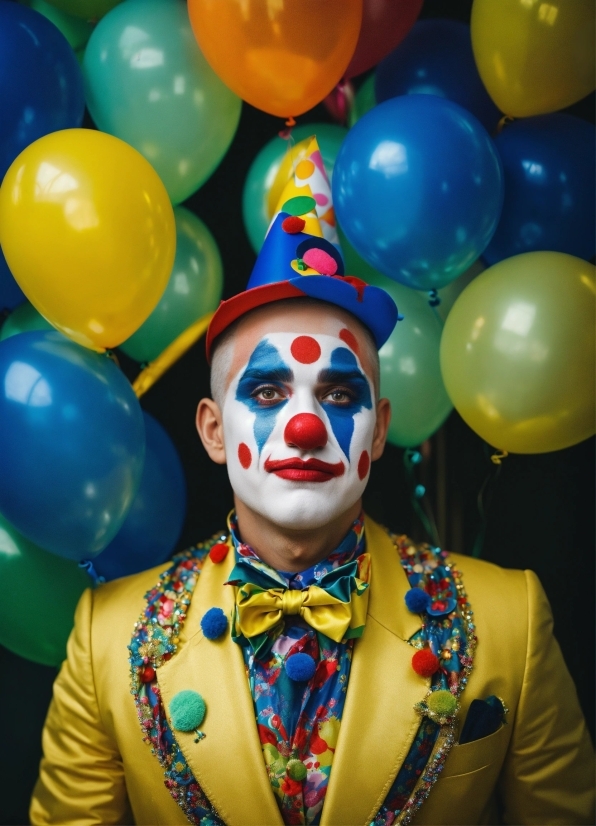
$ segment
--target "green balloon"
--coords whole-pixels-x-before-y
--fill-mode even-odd
[[[123,0],[49,0],[52,6],[66,13],[87,21],[96,21],[103,16]]]
[[[7,318],[0,328],[0,341],[20,333],[39,330],[50,330],[55,328],[36,310],[30,302],[26,301],[16,307],[16,308]]]
[[[52,4],[43,0],[19,0],[20,3],[29,7],[40,13],[52,22],[62,33],[78,56],[78,52],[83,50],[93,30],[93,24],[64,11]]]
[[[179,335],[199,318],[216,309],[220,301],[223,287],[223,266],[217,245],[209,230],[199,218],[183,207],[176,207],[174,211],[176,226],[176,257],[168,284],[158,304],[149,317],[133,335],[120,346],[126,354],[140,362],[153,361]]]
[[[66,643],[72,627],[76,605],[83,591],[90,585],[89,577],[76,563],[54,555],[38,547],[22,536],[0,514],[0,643],[13,652],[27,659],[49,666],[59,666],[66,654]]]
[[[359,257],[340,230],[340,239],[348,273],[361,278],[369,284],[383,288],[392,296],[404,318],[399,322],[388,340],[379,352],[381,375],[381,396],[387,397],[391,401],[392,415],[387,441],[399,447],[414,447],[426,440],[440,427],[452,410],[452,404],[444,387],[440,366],[440,346],[443,324],[440,318],[429,304],[427,295],[396,282],[377,272]]]
[[[98,128],[127,142],[145,156],[160,176],[174,205],[182,202],[198,189],[214,171],[226,153],[237,129],[241,111],[241,100],[228,89],[210,67],[199,49],[191,29],[186,4],[180,0],[128,0],[115,9],[96,26],[87,46],[83,63],[87,106]]]
[[[288,148],[288,141],[276,136],[261,149],[250,167],[243,190],[243,217],[245,228],[254,251],[258,253],[261,247],[271,220],[267,206],[268,194]],[[294,127],[291,132],[295,144],[314,134],[317,138],[324,165],[330,180],[339,149],[347,133],[345,128],[330,124],[312,123]]]
[[[377,105],[375,93],[375,74],[373,73],[364,81],[358,90],[348,116],[348,123],[350,128],[365,114]]]

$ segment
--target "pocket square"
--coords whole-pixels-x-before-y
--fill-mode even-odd
[[[505,721],[506,708],[503,703],[498,697],[491,695],[485,700],[476,699],[472,701],[462,728],[459,740],[460,745],[473,742],[496,732]]]

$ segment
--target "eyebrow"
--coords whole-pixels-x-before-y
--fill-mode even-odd
[[[360,370],[351,368],[342,369],[341,367],[334,367],[321,370],[318,376],[318,382],[325,384],[346,382],[353,381],[360,382],[364,381],[368,384],[367,379]]]
[[[292,370],[286,367],[279,367],[269,368],[256,366],[246,368],[241,378],[241,381],[248,379],[260,381],[284,382],[288,383],[292,382],[294,378]]]

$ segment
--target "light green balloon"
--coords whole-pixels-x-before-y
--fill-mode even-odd
[[[38,330],[50,330],[55,328],[36,310],[30,302],[24,301],[10,314],[0,328],[0,341],[20,333]]]
[[[391,400],[392,416],[387,441],[399,447],[414,447],[426,440],[442,425],[453,408],[445,389],[440,368],[440,346],[443,324],[441,319],[429,304],[426,295],[396,282],[377,272],[359,257],[340,230],[340,239],[348,273],[361,278],[369,284],[383,288],[391,295],[404,319],[398,323],[388,340],[379,352],[381,375],[381,395]]]
[[[0,643],[13,652],[27,659],[49,666],[59,666],[66,654],[66,643],[73,624],[75,608],[82,593],[90,584],[89,576],[74,562],[64,559],[39,548],[21,535],[0,514]]]
[[[127,142],[145,156],[160,176],[174,205],[185,200],[209,178],[224,157],[237,129],[241,110],[241,100],[228,89],[213,71],[201,53],[191,30],[186,4],[181,0],[128,0],[116,8],[98,24],[88,43],[83,63],[87,106],[98,128]]]
[[[223,265],[217,245],[209,230],[199,218],[183,207],[176,207],[174,211],[176,226],[176,255],[170,279],[160,301],[149,317],[133,335],[120,346],[125,353],[140,362],[153,361],[172,341],[193,323],[204,315],[215,310],[220,302],[223,286]]]
[[[51,21],[61,32],[65,37],[75,52],[83,50],[93,30],[93,24],[66,12],[44,0],[18,0],[23,5],[28,6],[41,14]]]
[[[250,167],[243,190],[243,217],[245,228],[254,251],[258,253],[262,245],[271,219],[267,207],[268,194],[288,148],[288,141],[276,136],[261,149]],[[317,138],[324,165],[330,180],[339,149],[347,133],[345,128],[330,124],[305,124],[296,127],[291,131],[295,144],[314,134]]]
[[[377,105],[375,93],[375,75],[373,72],[362,84],[357,92],[352,106],[349,111],[348,122],[350,128],[365,114]]]
[[[122,0],[50,0],[52,6],[66,13],[81,19],[89,21],[95,21],[102,17],[115,6],[122,2]]]

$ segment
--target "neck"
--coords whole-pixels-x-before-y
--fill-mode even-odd
[[[250,546],[262,560],[276,570],[295,573],[305,570],[325,558],[336,549],[360,513],[363,504],[360,500],[338,517],[325,525],[313,529],[291,530],[278,526],[251,509],[235,496],[235,505],[240,536],[242,541]]]

